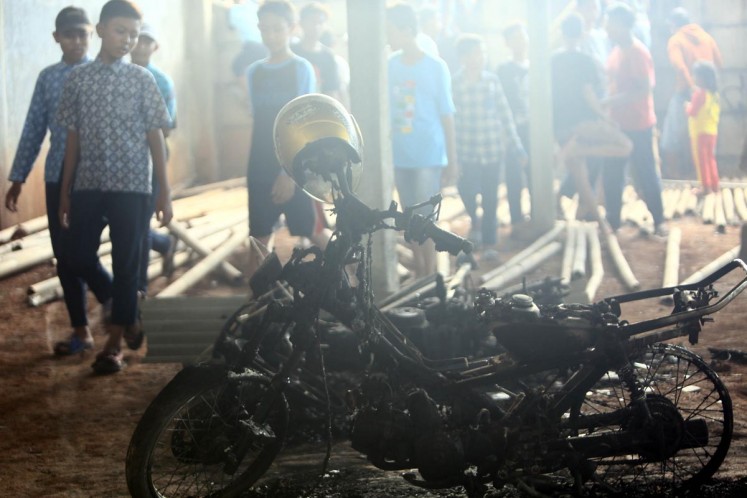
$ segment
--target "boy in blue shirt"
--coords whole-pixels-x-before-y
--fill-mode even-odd
[[[331,232],[326,228],[317,204],[301,190],[296,188],[292,179],[280,168],[274,149],[273,131],[275,118],[283,106],[295,97],[314,92],[316,82],[313,68],[309,62],[291,51],[290,40],[296,21],[295,10],[290,2],[284,1],[265,2],[257,11],[258,26],[269,56],[252,64],[247,70],[247,77],[253,122],[250,144],[250,155],[247,180],[249,199],[249,219],[251,235],[266,246],[269,242],[275,225],[281,213],[285,214],[288,227],[292,235],[308,237],[317,246],[324,249]]]
[[[142,16],[138,6],[127,0],[111,0],[103,6],[96,30],[101,40],[101,50],[96,60],[74,71],[66,82],[57,113],[58,122],[68,130],[59,213],[60,221],[70,232],[70,263],[75,273],[90,282],[95,276],[99,263],[97,253],[102,228],[96,220],[105,215],[109,226],[112,249],[113,284],[112,289],[112,312],[108,340],[92,367],[99,374],[118,372],[123,366],[121,343],[123,336],[130,349],[138,349],[142,342],[143,333],[136,323],[138,270],[141,245],[152,184],[151,174],[156,174],[160,186],[155,209],[157,217],[164,225],[172,219],[169,184],[165,172],[165,148],[162,129],[169,125],[169,116],[153,77],[146,69],[122,60],[137,43]]]
[[[66,7],[56,16],[54,38],[63,52],[62,61],[46,68],[41,72],[37,81],[20,141],[9,177],[12,184],[6,195],[5,204],[9,211],[15,212],[23,184],[30,173],[48,129],[50,133],[50,147],[46,158],[45,171],[46,202],[49,232],[53,250],[57,263],[57,272],[64,294],[64,298],[73,329],[70,339],[55,344],[54,351],[56,355],[67,355],[76,354],[92,347],[93,343],[86,312],[86,283],[71,272],[68,266],[68,253],[64,250],[66,235],[59,222],[58,213],[60,194],[60,180],[65,152],[66,130],[56,122],[55,115],[64,83],[73,69],[90,61],[87,51],[92,31],[92,26],[84,10],[76,7]],[[111,279],[104,268],[99,266],[96,278],[87,283],[99,302],[107,303],[111,297]]]
[[[451,94],[451,77],[446,63],[439,58],[426,54],[417,44],[418,25],[416,12],[409,4],[397,4],[387,8],[387,37],[393,52],[388,62],[388,76],[390,104],[390,117],[392,125],[393,157],[396,187],[403,205],[410,206],[427,200],[440,191],[441,184],[447,185],[453,183],[458,172],[456,153],[454,123],[454,106]],[[435,272],[436,253],[432,242],[427,241],[421,245],[413,244],[417,278]]]
[[[137,44],[130,55],[133,63],[145,68],[153,75],[159,90],[163,98],[169,114],[169,126],[162,129],[165,139],[176,126],[176,101],[175,86],[172,79],[165,73],[151,63],[151,57],[158,50],[159,46],[155,31],[152,26],[143,22]],[[142,297],[147,296],[149,255],[151,248],[162,256],[163,266],[162,274],[169,276],[173,271],[173,259],[176,242],[174,238],[148,228],[143,239],[140,263],[138,289]],[[155,201],[159,190],[156,176],[154,174],[152,190],[146,221],[148,227],[155,208]]]

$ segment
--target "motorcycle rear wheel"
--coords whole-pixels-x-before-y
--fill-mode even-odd
[[[288,424],[288,404],[281,394],[271,408],[267,420],[252,420],[254,427],[261,426],[254,433],[265,433],[257,437],[249,436],[251,443],[237,470],[231,473],[226,471],[233,449],[253,414],[259,400],[269,387],[269,380],[263,375],[249,371],[237,375],[218,366],[185,367],[156,397],[141,418],[131,440],[126,459],[126,476],[129,490],[132,496],[147,498],[168,498],[213,496],[236,497],[260,479],[270,466],[282,447]]]
[[[703,420],[707,429],[707,442],[702,443],[703,434],[689,434],[686,429],[682,437],[699,441],[660,459],[640,454],[591,459],[596,466],[594,481],[619,490],[638,489],[642,486],[664,490],[693,488],[701,484],[713,475],[724,461],[732,439],[733,425],[732,402],[727,389],[718,376],[700,357],[684,348],[666,344],[657,344],[630,357],[638,382],[652,401],[654,410],[661,405],[663,399],[675,407],[685,422]],[[577,412],[580,416],[609,413],[629,405],[631,401],[630,393],[614,373],[608,372],[587,393]],[[623,430],[619,426],[597,427],[580,431],[580,436]]]

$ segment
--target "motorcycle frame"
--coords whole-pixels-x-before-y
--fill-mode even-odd
[[[369,322],[364,341],[371,345],[373,353],[389,356],[404,370],[404,374],[430,392],[446,394],[450,397],[484,404],[488,402],[484,394],[499,387],[501,382],[552,369],[572,368],[573,373],[550,399],[551,414],[558,417],[583,401],[585,393],[608,371],[621,369],[630,364],[630,355],[656,343],[687,335],[696,339],[706,316],[721,310],[747,287],[746,276],[716,303],[697,306],[674,312],[669,316],[633,323],[623,321],[596,332],[597,342],[590,348],[555,358],[523,361],[504,355],[477,359],[459,358],[432,360],[425,357],[383,313],[369,298],[362,301],[369,307],[355,318],[365,317]],[[283,275],[294,275],[288,269],[303,264],[303,256],[313,253],[318,257],[321,270],[314,283],[314,292],[304,294],[290,277],[284,280],[294,291],[294,299],[284,307],[293,315],[293,327],[290,336],[293,347],[291,355],[272,378],[271,387],[253,418],[262,419],[272,406],[273,399],[288,387],[306,352],[317,343],[315,324],[322,308],[335,314],[335,309],[325,308],[326,301],[340,282],[352,253],[363,254],[356,263],[366,265],[366,252],[360,243],[363,236],[385,228],[399,229],[402,216],[408,217],[411,213],[397,211],[394,202],[387,211],[372,210],[348,190],[344,175],[339,174],[342,197],[336,200],[338,230],[324,252],[312,251],[293,258],[283,269]],[[737,259],[700,281],[692,284],[636,292],[612,297],[602,300],[619,318],[621,304],[690,292],[711,292],[714,283],[738,268],[747,273],[747,264]],[[646,399],[640,386],[631,385],[633,399]],[[339,320],[359,333],[364,332],[349,318]],[[518,396],[519,403],[510,410],[516,413],[529,398]],[[395,227],[382,224],[386,218],[395,219]],[[491,409],[503,413],[494,402]],[[257,337],[253,339],[257,346],[263,338]]]

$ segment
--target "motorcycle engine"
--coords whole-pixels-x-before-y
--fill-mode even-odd
[[[401,470],[417,467],[424,480],[441,480],[451,477],[460,476],[467,466],[461,441],[458,435],[450,433],[445,430],[444,418],[437,405],[423,389],[415,389],[401,399],[389,399],[382,403],[370,403],[371,399],[358,399],[365,404],[356,410],[353,416],[353,424],[350,437],[353,448],[365,454],[374,465],[385,470]],[[365,395],[365,385],[360,393]]]

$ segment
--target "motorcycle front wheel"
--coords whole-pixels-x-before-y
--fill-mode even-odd
[[[288,405],[283,395],[278,395],[262,420],[255,419],[254,414],[259,403],[269,388],[269,378],[251,371],[238,374],[221,367],[205,365],[185,368],[160,392],[147,409],[137,426],[129,445],[126,462],[126,477],[131,496],[155,498],[204,497],[210,496],[235,497],[252,486],[267,471],[282,447],[288,424]],[[239,449],[239,440],[245,444]]]
[[[660,488],[664,490],[682,490],[698,486],[711,477],[724,461],[732,439],[733,425],[732,402],[727,389],[718,376],[700,357],[684,348],[666,344],[656,344],[630,357],[639,384],[646,394],[648,409],[661,428],[660,442],[679,441],[670,451],[655,456],[645,451],[638,453],[594,459],[595,481],[621,491]],[[617,411],[631,405],[631,394],[614,372],[608,372],[586,394],[582,403],[571,416],[579,420]],[[577,435],[596,435],[625,430],[618,425],[587,427]],[[685,429],[682,434],[676,433],[677,427]]]

